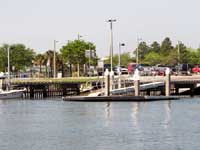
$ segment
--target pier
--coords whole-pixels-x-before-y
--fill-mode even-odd
[[[80,82],[60,81],[56,81],[34,82],[36,81],[28,82],[12,82],[13,88],[26,88],[26,92],[24,94],[23,98],[28,99],[34,99],[52,97],[58,97],[77,96],[81,95],[82,91],[81,87],[88,83],[91,88],[82,90],[87,93],[85,95],[98,91],[99,95],[103,95],[105,90],[105,86],[108,86],[111,88],[110,84],[108,85],[104,83],[105,78],[101,77],[103,78],[98,78],[86,83],[87,82]],[[169,91],[171,96],[178,95],[176,96],[187,95],[192,96],[200,94],[200,87],[198,86],[200,83],[200,76],[196,75],[191,76],[171,76]],[[140,83],[139,87],[140,91],[138,96],[166,96],[165,85],[165,76],[140,76]],[[121,83],[120,88],[118,88],[119,84],[117,76],[113,79],[113,83],[112,88],[109,92],[109,94],[114,96],[118,95],[125,96],[135,96],[134,79],[130,76],[125,75],[120,77]]]
[[[120,80],[116,78],[109,82],[109,77],[105,79],[105,83],[104,92],[98,92],[91,94],[88,96],[63,97],[63,100],[70,101],[89,101],[87,102],[98,101],[100,102],[105,101],[147,101],[168,100],[173,100],[178,99],[183,96],[181,95],[188,96],[194,96],[194,93],[199,94],[200,89],[198,85],[200,82],[200,77],[198,76],[173,76],[171,79],[170,74],[169,76],[159,77],[141,77],[140,80],[135,80],[132,78],[125,78],[121,80],[124,87],[119,86],[123,88],[118,88],[117,85],[117,80]],[[182,93],[183,89],[187,89],[184,92],[183,91]],[[126,85],[130,85],[127,88]]]
[[[77,83],[69,82],[20,82],[18,83],[13,83],[13,86],[16,88],[20,88],[25,87],[26,89],[26,90],[23,97],[26,99],[28,98],[32,99],[45,98],[50,97],[67,96],[79,95],[80,93],[80,83],[76,82]]]

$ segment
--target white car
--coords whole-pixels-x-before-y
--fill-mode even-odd
[[[114,68],[114,71],[115,75],[118,75],[119,69],[121,73],[122,74],[128,74],[128,69],[124,66],[119,66],[121,67],[117,66]]]

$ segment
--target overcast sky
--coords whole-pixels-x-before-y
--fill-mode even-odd
[[[81,35],[84,40],[93,42],[96,46],[98,56],[104,56],[109,55],[109,24],[105,22],[107,19],[112,18],[117,19],[113,26],[114,42],[114,53],[118,53],[118,46],[119,42],[127,44],[123,47],[123,51],[130,52],[134,50],[137,44],[137,37],[141,38],[149,44],[155,41],[161,42],[166,37],[170,37],[174,46],[179,41],[181,41],[189,47],[198,48],[200,44],[200,21],[199,17],[200,11],[199,7],[200,5],[200,0],[0,0],[0,16],[1,20],[0,25],[0,44],[6,43],[10,44],[15,43],[22,43],[38,52],[42,53],[50,49],[53,49],[53,40],[58,40],[57,47],[59,48],[69,40],[77,39],[78,33]]]

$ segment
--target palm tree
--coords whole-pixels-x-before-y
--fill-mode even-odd
[[[64,76],[64,62],[61,54],[56,53],[56,66],[57,70],[62,72],[62,76]]]
[[[45,56],[43,54],[39,54],[35,56],[37,57],[34,58],[33,64],[40,67],[40,68],[39,71],[40,69],[39,73],[43,72],[42,71],[42,66],[44,65],[45,61]]]
[[[45,61],[46,67],[50,67],[49,71],[50,70],[50,72],[49,72],[51,77],[53,77],[53,65],[54,55],[54,51],[50,50],[49,50],[44,54],[45,56]]]

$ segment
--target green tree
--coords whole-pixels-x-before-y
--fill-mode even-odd
[[[151,45],[150,48],[150,52],[152,52],[159,53],[160,51],[160,44],[158,42],[154,41]]]
[[[133,58],[131,57],[130,52],[127,52],[123,53],[120,55],[121,65],[126,66],[131,62],[133,62]],[[119,60],[119,55],[117,54],[116,53],[113,57],[113,66],[118,66]],[[111,58],[107,59],[104,63],[110,64],[110,59]]]
[[[199,48],[196,50],[197,49],[187,48],[188,54],[188,63],[193,65],[198,64],[200,64],[200,48]]]
[[[189,54],[190,56],[189,52],[190,53],[187,48],[183,43],[179,43],[179,46],[177,43],[175,50],[177,53],[177,57],[179,57],[180,58],[179,63],[188,63],[189,61]],[[179,48],[179,55],[178,52],[178,46]]]
[[[7,70],[6,71],[7,65],[7,49],[8,45],[4,44],[1,48],[0,46],[0,72],[6,72]]]
[[[40,67],[40,74],[42,71],[42,66],[45,65],[45,56],[42,54],[37,54],[35,57],[33,62],[34,64],[35,65]]]
[[[90,42],[86,42],[83,40],[76,40],[68,42],[65,46],[62,47],[60,51],[63,58],[65,62],[66,63],[70,64],[77,65],[77,67],[78,77],[80,74],[79,75],[80,69],[80,65],[82,65],[88,63],[88,58],[86,58],[85,53],[86,50],[90,50],[89,49],[94,51],[94,52],[96,56],[96,51],[95,46],[94,44]]]
[[[10,45],[4,44],[0,49],[1,66],[0,66],[2,71],[6,71],[5,68],[7,68],[7,49],[9,46],[10,52],[10,64],[11,70],[17,72],[22,71],[26,71],[26,68],[31,66],[32,65],[32,61],[34,57],[35,53],[32,49],[24,47],[26,46],[22,44],[16,44]],[[14,70],[11,69],[15,68],[14,69]]]
[[[160,51],[162,55],[166,56],[167,55],[168,55],[173,48],[172,43],[169,37],[166,37],[162,42],[161,47],[161,51]]]
[[[151,65],[154,65],[162,63],[161,62],[162,58],[160,54],[155,52],[152,52],[148,53],[146,56],[145,54],[144,63]]]
[[[142,63],[145,57],[145,55],[149,53],[150,51],[150,47],[145,43],[147,42],[142,41],[144,42],[140,42],[138,46],[138,55],[139,63]],[[134,52],[135,56],[137,55],[137,48]]]
[[[48,73],[47,73],[49,77],[53,77],[53,73],[54,59],[54,51],[53,50],[49,50],[45,52],[44,57],[45,55],[44,65],[45,65],[47,69],[46,69]],[[58,55],[56,51],[56,57],[57,59],[57,55]]]

